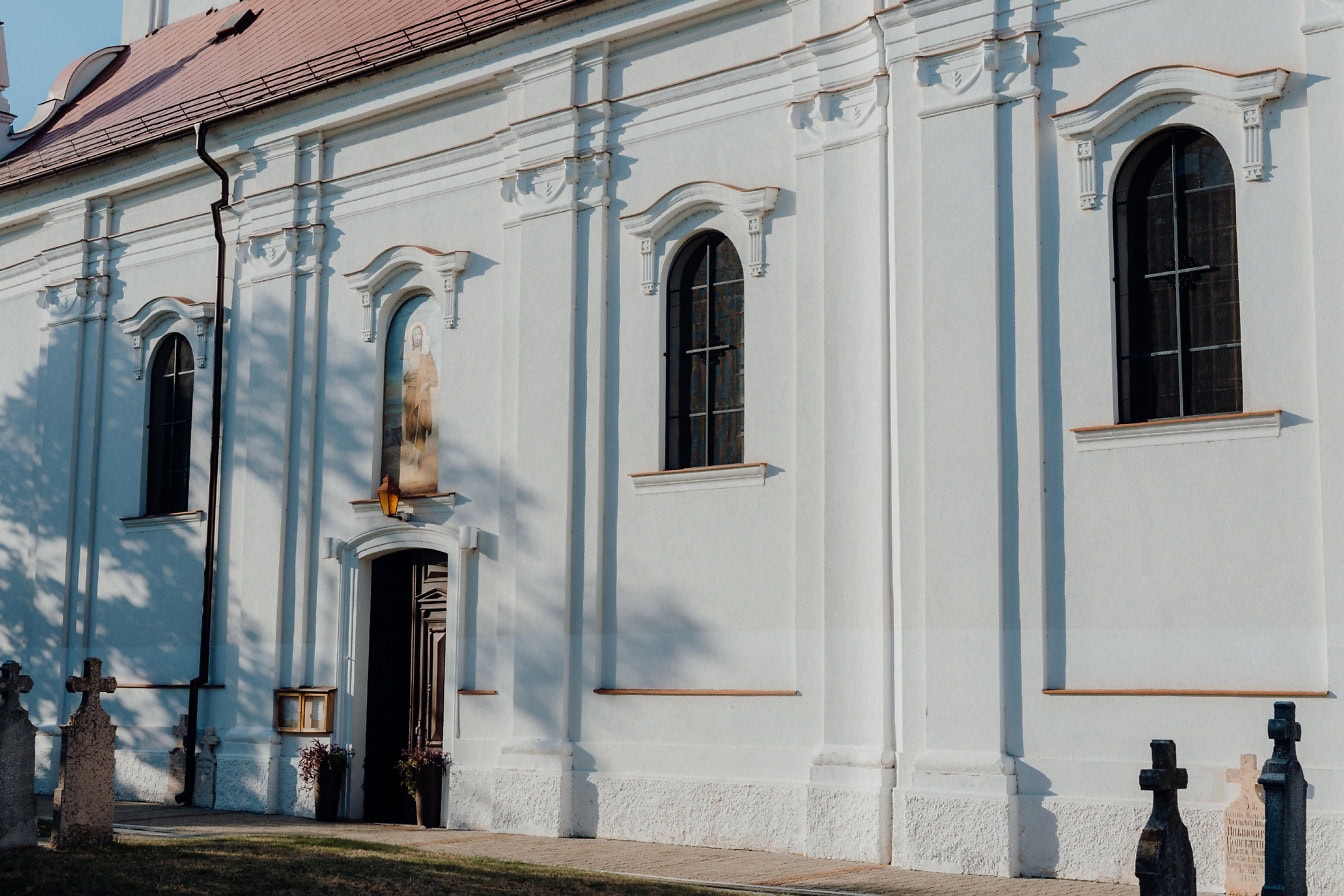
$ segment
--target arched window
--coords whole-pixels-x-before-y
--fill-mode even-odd
[[[742,262],[730,241],[720,232],[708,232],[693,239],[675,258],[669,283],[667,310],[667,376],[666,470],[743,463],[744,415],[744,284]]]
[[[1162,131],[1136,149],[1118,178],[1115,202],[1115,252],[1120,423],[1242,411],[1242,388],[1234,172],[1223,149],[1209,134],[1191,127]]]
[[[147,515],[181,512],[188,509],[192,408],[195,365],[192,352],[187,340],[179,334],[170,334],[163,339],[154,356],[149,384],[148,453],[145,511]]]

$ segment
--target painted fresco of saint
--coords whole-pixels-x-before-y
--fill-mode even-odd
[[[437,493],[438,488],[439,420],[436,406],[440,387],[437,331],[434,326],[436,310],[429,298],[421,296],[404,303],[395,314],[388,333],[388,349],[384,374],[383,473],[391,476],[404,495]]]
[[[434,401],[440,386],[434,356],[428,352],[425,343],[425,325],[416,321],[409,330],[409,348],[403,360],[402,395],[403,400],[401,445],[403,475],[408,468],[418,473],[422,469],[426,448],[434,431]]]

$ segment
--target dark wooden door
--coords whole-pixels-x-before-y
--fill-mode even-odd
[[[446,615],[447,564],[443,553],[416,550],[399,552],[376,559],[372,567],[369,656],[364,763],[364,816],[365,820],[413,824],[415,817],[413,801],[402,787],[395,766],[403,750],[412,745],[424,745],[442,749],[445,735],[445,693],[448,663],[452,658]]]

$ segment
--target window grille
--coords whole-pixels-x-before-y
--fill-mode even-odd
[[[194,378],[194,359],[187,340],[179,334],[169,334],[163,341],[155,355],[151,370],[146,501],[145,515],[181,512],[188,509],[191,427]]]
[[[1116,184],[1116,277],[1119,401],[1119,423],[1242,411],[1242,387],[1234,171],[1220,145],[1204,131],[1184,127],[1160,133],[1135,150]]]
[[[667,403],[665,469],[679,469],[742,463],[744,454],[744,283],[742,263],[730,241],[721,233],[711,232],[698,236],[679,253],[672,266],[667,305],[666,395]]]

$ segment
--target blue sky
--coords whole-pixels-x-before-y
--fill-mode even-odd
[[[44,100],[57,74],[71,61],[97,49],[119,43],[122,0],[0,0],[0,21],[4,21],[4,27],[11,86],[4,92],[13,113],[17,115],[14,127],[22,127],[28,120],[38,104]]]

